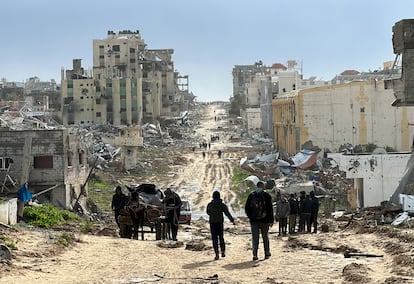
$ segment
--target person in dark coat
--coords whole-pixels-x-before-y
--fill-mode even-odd
[[[317,197],[315,195],[314,191],[311,191],[310,194],[310,198],[312,201],[312,210],[311,217],[310,221],[312,227],[313,224],[313,233],[317,233],[317,222],[319,207],[319,201]]]
[[[302,212],[305,225],[306,223],[306,228],[307,232],[311,233],[311,216],[313,209],[313,203],[311,199],[309,194],[307,194],[302,204]]]
[[[265,254],[265,259],[268,259],[271,255],[270,249],[268,231],[269,233],[269,228],[273,226],[274,220],[274,216],[271,195],[264,191],[265,186],[263,182],[259,181],[256,186],[257,187],[253,192],[249,194],[245,206],[245,212],[249,220],[251,226],[252,240],[252,245],[253,261],[257,261],[258,259],[259,233],[262,235]],[[259,219],[254,216],[254,209],[252,206],[252,201],[258,193],[263,195],[265,202],[265,211],[266,213],[264,217]]]
[[[224,219],[223,214],[225,214],[231,222],[235,225],[234,219],[230,213],[226,204],[223,203],[220,197],[220,192],[214,191],[212,196],[213,200],[207,205],[207,209],[206,211],[209,216],[210,229],[213,247],[215,254],[215,260],[219,260],[219,246],[220,244],[221,256],[225,258],[225,252],[224,229]]]
[[[182,202],[178,194],[174,192],[169,188],[164,191],[165,197],[163,201],[166,216],[166,220],[169,226],[170,231],[172,240],[177,241],[177,237],[179,222],[180,214],[182,203]]]
[[[115,189],[115,193],[112,198],[111,207],[114,212],[115,218],[115,220],[119,228],[119,222],[118,218],[120,214],[120,210],[124,208],[125,208],[126,205],[128,201],[128,196],[125,195],[122,191],[122,190],[121,186],[117,186]]]
[[[299,207],[298,202],[293,193],[291,193],[288,201],[289,201],[290,206],[289,223],[289,234],[294,234],[296,230],[296,223]]]

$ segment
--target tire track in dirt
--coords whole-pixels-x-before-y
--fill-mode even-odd
[[[214,129],[221,125],[224,121],[219,122],[214,120],[214,107],[206,108],[206,112],[200,119],[200,125],[196,130],[193,137],[195,146],[204,141],[208,142],[209,137],[214,134],[220,134],[221,142],[212,142],[210,147],[206,149],[198,148],[194,151],[185,153],[183,155],[187,161],[187,165],[178,165],[174,166],[176,175],[170,179],[169,184],[164,185],[163,188],[170,187],[184,198],[190,200],[193,211],[199,211],[204,212],[208,203],[210,202],[213,191],[219,190],[223,200],[230,208],[235,208],[237,203],[237,194],[231,191],[230,185],[233,172],[232,171],[233,162],[225,158],[228,157],[234,157],[240,154],[233,151],[227,152],[228,144],[223,133]],[[218,155],[218,149],[224,153],[220,158]],[[203,152],[205,153],[203,158]]]

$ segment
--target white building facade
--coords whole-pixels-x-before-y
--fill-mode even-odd
[[[384,201],[388,201],[396,189],[403,176],[408,161],[412,153],[379,154],[381,155],[345,155],[337,153],[332,153],[327,156],[333,159],[338,165],[340,170],[346,172],[346,177],[354,180],[354,190],[356,190],[356,207],[361,208],[375,206],[379,206]]]

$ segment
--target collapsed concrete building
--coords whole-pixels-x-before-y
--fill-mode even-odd
[[[76,130],[70,129],[57,129],[53,130],[49,129],[37,130],[17,130],[0,129],[0,177],[1,182],[0,195],[7,196],[12,195],[16,193],[16,189],[22,186],[27,182],[31,193],[37,196],[38,199],[45,202],[49,202],[61,208],[68,209],[73,209],[77,200],[83,205],[84,199],[79,197],[87,196],[87,180],[90,170],[87,160],[87,149],[77,135]]]

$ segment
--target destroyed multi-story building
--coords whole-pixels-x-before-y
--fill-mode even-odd
[[[250,134],[258,129],[262,129],[264,133],[271,135],[271,129],[268,125],[269,120],[262,116],[260,106],[262,100],[264,103],[264,108],[271,103],[272,95],[272,90],[270,84],[269,69],[261,60],[251,65],[235,65],[232,72],[233,78],[233,98],[239,97],[241,98],[240,113],[244,126]],[[271,112],[265,109],[264,109],[262,114],[270,114]],[[262,121],[264,121],[264,125],[262,125]],[[262,94],[262,92],[267,92]]]
[[[77,200],[83,205],[84,199],[79,197],[87,196],[87,180],[89,173],[89,166],[87,162],[87,148],[82,142],[76,134],[76,130],[68,129],[18,130],[0,129],[0,175],[2,183],[0,189],[0,193],[6,194],[16,191],[16,187],[20,187],[27,182],[30,191],[38,200],[50,202],[60,208],[73,209]]]
[[[32,77],[25,81],[24,88],[25,100],[28,104],[29,109],[34,112],[51,112],[57,116],[61,109],[61,96],[57,85],[55,80],[47,81],[42,81],[37,77]]]
[[[187,90],[180,90],[178,82],[184,77],[188,80],[188,76],[181,76],[175,71],[172,59],[173,49],[166,49],[154,50],[148,49],[139,32],[126,30],[118,32],[108,31],[107,39],[98,39],[93,41],[93,70],[86,71],[82,68],[80,59],[73,60],[73,70],[62,71],[62,120],[65,125],[109,124],[116,125],[139,125],[145,122],[155,121],[161,116],[178,115],[180,111],[187,110],[188,104],[194,100],[194,96]]]
[[[266,137],[273,137],[272,116],[273,116],[272,107],[272,99],[280,94],[298,89],[302,82],[302,76],[296,68],[297,64],[295,60],[289,60],[286,66],[280,63],[276,63],[271,66],[265,66],[261,60],[252,65],[236,65],[233,69],[233,97],[239,96],[243,97],[240,115],[243,119],[244,125],[250,135],[258,129],[260,129]]]

